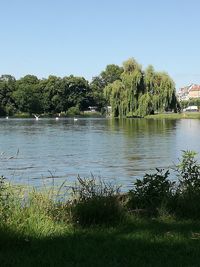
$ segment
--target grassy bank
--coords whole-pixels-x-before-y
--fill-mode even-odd
[[[182,113],[164,113],[152,115],[148,115],[144,117],[147,119],[200,119],[200,112],[186,112]],[[61,118],[79,117],[82,118],[101,118],[106,116],[104,115],[103,115],[99,112],[83,112],[79,114],[62,114]],[[29,113],[18,113],[11,116],[9,117],[12,118],[34,118],[34,115],[30,115]],[[58,117],[58,114],[41,114],[40,118],[53,118]],[[126,117],[129,118],[139,118],[141,117],[135,116]]]
[[[182,113],[166,113],[151,115],[145,116],[145,118],[150,119],[200,119],[200,112],[186,112]]]
[[[83,266],[87,267],[100,266],[111,266],[173,266],[199,266],[200,244],[200,222],[187,221],[141,219],[133,218],[127,222],[112,228],[106,227],[100,227],[82,229],[54,223],[49,224],[47,232],[41,231],[44,227],[39,216],[36,229],[27,229],[27,233],[20,234],[16,231],[1,229],[0,254],[0,258],[1,266],[77,266]]]
[[[154,173],[144,175],[142,180],[136,180],[132,189],[128,192],[122,194],[119,187],[105,182],[92,176],[91,178],[77,178],[76,184],[69,188],[62,185],[58,188],[46,189],[42,191],[36,191],[32,188],[28,188],[11,184],[2,176],[0,180],[0,266],[108,266],[199,266],[200,244],[200,166],[195,157],[195,153],[191,151],[185,151],[177,169],[177,182],[171,181],[169,170],[158,170]]]
[[[31,190],[27,196],[27,191],[20,187],[13,187],[11,188],[7,187],[11,199],[0,225],[0,260],[1,266],[25,267],[30,266],[82,266],[87,267],[100,266],[128,266],[199,266],[200,242],[200,221],[188,220],[178,220],[171,216],[164,214],[160,214],[157,218],[143,217],[136,214],[129,213],[123,220],[116,224],[112,225],[97,225],[82,227],[68,221],[69,213],[65,218],[64,206],[54,206],[46,194],[42,193],[38,193]],[[26,204],[21,202],[25,193],[26,199]]]

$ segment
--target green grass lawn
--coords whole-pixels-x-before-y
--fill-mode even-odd
[[[200,119],[200,112],[186,112],[182,113],[164,113],[152,115],[145,116],[145,118],[152,119],[152,118],[155,119]]]
[[[40,232],[40,227],[33,233],[30,228],[29,234],[24,235],[3,229],[1,230],[0,249],[0,266],[83,266],[87,267],[100,266],[178,266],[200,266],[200,222],[184,221],[151,219],[138,219],[133,217],[123,224],[112,228],[100,227],[83,229],[71,226],[61,225],[54,225],[54,230],[50,229],[45,234]]]

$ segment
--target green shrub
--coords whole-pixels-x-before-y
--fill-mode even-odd
[[[34,117],[29,114],[31,113],[21,112],[17,112],[19,113],[15,113],[14,116],[16,118],[27,118]]]
[[[176,193],[176,214],[187,218],[192,218],[199,219],[200,217],[200,166],[195,158],[196,154],[195,152],[191,151],[183,151],[182,159],[176,169],[179,182]]]
[[[10,186],[6,180],[7,179],[3,176],[1,176],[0,179],[0,219],[2,222],[8,220],[6,219],[10,216],[12,204],[13,204],[12,193]]]
[[[78,182],[73,188],[73,199],[71,211],[72,219],[73,222],[78,224],[82,226],[96,225],[109,224],[107,225],[113,224],[119,222],[123,218],[124,214],[124,210],[121,202],[119,196],[119,187],[116,187],[92,176],[90,179],[82,178],[78,177]]]
[[[156,215],[159,209],[164,208],[165,206],[166,209],[170,207],[170,204],[173,198],[173,191],[175,182],[170,181],[168,178],[169,174],[169,170],[168,169],[165,173],[163,169],[156,169],[157,172],[152,174],[145,174],[142,180],[137,179],[132,190],[129,191],[129,196],[128,207],[131,209],[142,209],[146,210],[146,213],[150,215]]]
[[[80,114],[80,110],[79,107],[75,106],[73,107],[71,107],[67,110],[66,115],[70,116],[79,115]]]
[[[182,159],[180,163],[177,167],[178,176],[179,180],[179,190],[182,192],[192,189],[192,190],[197,189],[199,190],[200,188],[200,166],[195,157],[197,154],[196,152],[192,151],[183,151]]]
[[[97,225],[105,224],[107,225],[114,224],[121,220],[122,216],[122,209],[120,206],[119,202],[115,196],[109,197],[101,196],[97,196],[99,197],[95,197],[79,202],[74,206],[72,216],[73,214],[73,221],[77,223],[82,226]]]

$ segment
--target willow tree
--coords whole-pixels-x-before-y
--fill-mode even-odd
[[[144,91],[143,80],[143,75],[141,66],[132,58],[123,63],[124,72],[123,72],[121,76],[126,92],[126,115],[134,115],[138,107],[138,99],[143,92]]]
[[[160,112],[167,111],[172,109],[176,110],[177,102],[175,92],[175,85],[173,81],[169,76],[167,73],[161,72],[155,72],[153,66],[150,65],[146,70],[144,73],[144,86],[145,90],[144,93],[139,100],[137,114],[142,116],[156,112]]]
[[[155,72],[154,79],[152,95],[153,96],[152,98],[154,110],[160,112],[167,111],[170,109],[176,109],[176,104],[175,102],[173,106],[172,103],[172,102],[175,95],[175,85],[173,81],[169,76],[167,73],[161,72]]]
[[[109,84],[105,87],[104,92],[105,97],[108,99],[109,99],[109,103],[112,107],[112,113],[114,117],[119,117],[126,116],[126,100],[126,91],[123,84],[120,80],[117,80],[111,84]]]
[[[143,74],[144,86],[143,94],[141,95],[140,96],[138,100],[138,108],[136,112],[138,116],[143,116],[147,114],[150,114],[154,112],[155,105],[154,103],[156,100],[156,98],[154,94],[155,80],[155,73],[154,69],[152,65],[150,65]]]
[[[152,114],[156,111],[160,112],[169,110],[173,109],[176,110],[177,102],[175,91],[175,85],[173,81],[167,73],[155,72],[153,66],[149,66],[143,73],[141,66],[133,59],[129,59],[123,63],[123,72],[121,75],[121,80],[113,83],[105,87],[104,92],[107,99],[112,107],[113,115],[116,116],[133,116],[135,115],[144,116],[148,114]]]
[[[143,90],[143,74],[141,68],[141,66],[133,59],[129,59],[123,63],[123,72],[121,75],[121,80],[122,81],[118,80],[111,84],[109,84],[105,87],[104,92],[107,99],[112,107],[112,112],[114,116],[122,116],[133,115],[136,110],[137,110],[138,106],[138,99],[141,94],[142,94]]]

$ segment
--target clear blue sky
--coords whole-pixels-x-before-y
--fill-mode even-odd
[[[145,68],[151,63],[156,70],[168,72],[176,83],[177,88],[193,82],[200,83],[200,0],[194,0],[122,0],[14,0],[0,0],[0,23],[1,27],[0,36],[0,74],[11,74],[18,78],[28,74],[33,74],[41,78],[53,74],[63,76],[72,74],[84,77],[89,80],[100,73],[108,63],[121,65],[127,58],[134,57]]]

